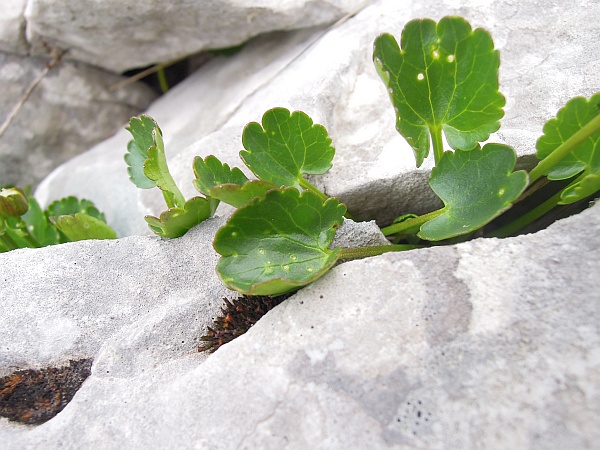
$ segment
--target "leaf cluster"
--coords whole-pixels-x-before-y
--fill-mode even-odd
[[[88,200],[80,200],[72,196],[66,197],[51,204],[43,211],[35,198],[31,196],[23,189],[12,187],[0,188],[0,252],[5,252],[19,248],[36,248],[63,243],[89,239],[116,239],[116,233],[106,222],[103,214]]]
[[[331,248],[336,232],[348,215],[345,205],[317,189],[306,177],[324,174],[331,168],[335,151],[326,129],[303,112],[277,108],[266,111],[261,121],[248,124],[243,131],[240,158],[257,179],[250,179],[238,168],[222,163],[214,156],[194,159],[195,187],[204,196],[184,201],[168,174],[160,129],[150,117],[133,118],[129,128],[134,138],[126,156],[132,181],[141,187],[160,187],[170,208],[158,218],[145,218],[155,233],[170,237],[183,234],[189,227],[212,215],[221,200],[238,208],[215,236],[214,248],[221,256],[216,270],[227,287],[249,295],[277,295],[293,291],[321,277],[338,261],[411,249],[438,241],[453,242],[475,236],[505,236],[515,233],[559,205],[583,201],[600,190],[600,92],[589,99],[573,98],[544,128],[544,134],[537,143],[537,155],[541,162],[529,173],[522,170],[515,171],[516,151],[507,145],[485,142],[499,128],[505,99],[498,89],[499,55],[489,34],[481,29],[474,29],[461,17],[445,17],[438,23],[428,19],[410,21],[404,28],[400,46],[391,34],[383,34],[376,39],[373,56],[375,67],[387,89],[396,114],[396,128],[413,148],[417,166],[421,165],[432,149],[435,162],[428,184],[443,202],[443,208],[421,216],[403,215],[381,231],[396,244],[379,247],[355,248]],[[549,181],[568,180],[562,189],[523,214],[506,214],[515,205],[532,195],[540,176]],[[450,148],[444,149],[444,137]]]

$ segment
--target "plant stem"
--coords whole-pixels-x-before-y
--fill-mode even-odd
[[[544,215],[555,207],[556,207],[561,196],[562,190],[561,190],[544,202],[524,215],[513,221],[493,231],[485,237],[498,237],[502,238],[510,236]]]
[[[169,88],[169,87],[165,72],[164,67],[159,67],[157,71],[157,75],[160,87],[163,94],[168,92]]]
[[[14,250],[18,248],[20,248],[19,247],[13,239],[6,233],[0,235],[0,240],[9,250]]]
[[[444,208],[431,212],[399,223],[393,224],[387,227],[381,229],[382,233],[386,236],[402,232],[414,234],[417,233],[421,226],[426,222],[438,216],[444,212]]]
[[[424,246],[404,244],[398,244],[394,245],[389,245],[365,247],[349,248],[343,248],[342,247],[339,260],[345,260],[358,259],[367,257],[376,256],[389,252],[405,251],[424,247]]]
[[[17,219],[17,226],[19,229],[23,234],[22,238],[26,240],[31,246],[33,248],[41,248],[42,246],[39,242],[30,232],[26,224],[21,218]]]
[[[442,157],[444,152],[442,134],[442,129],[439,125],[438,127],[429,127],[430,132],[432,139],[432,143],[433,147],[435,164],[437,165]]]
[[[580,144],[597,132],[600,131],[600,113],[559,146],[545,158],[536,165],[529,174],[530,184],[535,181],[546,173],[556,164],[571,152]]]

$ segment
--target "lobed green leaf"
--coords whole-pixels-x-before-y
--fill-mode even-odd
[[[310,117],[301,111],[291,112],[284,108],[274,108],[263,114],[262,125],[255,122],[249,123],[244,129],[242,139],[245,150],[241,151],[240,155],[244,162],[260,180],[270,183],[278,187],[287,186],[292,186],[300,190],[306,189],[310,186],[302,175],[309,174],[324,174],[331,168],[335,150],[325,128],[320,125],[315,125]]]
[[[391,100],[396,112],[397,129],[413,148],[417,165],[421,165],[430,152],[430,134],[434,140],[444,132],[449,145],[456,150],[470,150],[500,128],[499,121],[503,116],[504,97],[498,90],[499,55],[489,34],[482,29],[472,30],[468,22],[459,17],[445,17],[437,24],[429,19],[409,21],[403,29],[400,48],[395,38],[389,34],[380,35],[375,41],[373,58],[377,70],[389,91]]]
[[[237,184],[224,184],[213,188],[210,192],[211,197],[224,202],[237,208],[239,208],[245,205],[257,197],[264,196],[269,190],[277,188],[272,184],[258,180],[247,181],[247,182],[241,186]]]
[[[582,178],[574,184],[568,186],[562,193],[560,203],[571,203],[591,195],[599,189],[592,190],[598,183],[597,178],[600,171],[600,130],[579,143],[577,147],[555,164],[545,173],[550,180],[565,180],[581,173]],[[600,105],[600,93],[596,93],[589,100],[582,97],[576,97],[572,99],[562,108],[558,112],[556,118],[550,119],[544,126],[544,133],[538,140],[536,144],[537,151],[536,156],[541,160],[547,157],[574,135],[599,114],[598,105]]]
[[[184,204],[184,208],[173,207],[160,214],[159,218],[152,216],[146,216],[145,219],[152,231],[157,235],[168,238],[174,238],[182,236],[191,228],[212,216],[213,211],[209,200],[202,197],[193,197]]]
[[[214,248],[222,256],[217,266],[217,270],[224,284],[231,289],[250,295],[276,295],[295,290],[317,279],[327,272],[339,258],[341,249],[329,249],[337,229],[342,223],[346,207],[336,199],[329,199],[323,202],[316,193],[308,191],[301,193],[295,188],[272,189],[263,197],[256,198],[250,203],[237,210],[217,233],[214,242]]]
[[[143,115],[138,118],[131,118],[129,124],[126,128],[132,135],[133,139],[128,144],[127,148],[128,152],[124,158],[127,164],[131,181],[139,188],[148,189],[156,186],[156,181],[148,178],[144,172],[144,164],[148,157],[148,151],[150,147],[154,146],[153,132],[155,128],[159,128],[153,118]]]
[[[196,178],[193,182],[198,191],[207,196],[211,195],[211,190],[216,187],[225,184],[232,184],[241,186],[249,180],[246,176],[239,168],[230,168],[228,164],[221,163],[216,157],[211,155],[202,160],[201,156],[194,159],[193,167]]]
[[[168,169],[162,136],[160,128],[157,125],[152,132],[154,143],[148,150],[148,156],[144,164],[144,174],[151,180],[155,181],[157,186],[162,190],[168,206],[173,207],[184,208],[185,200],[179,189],[175,183]]]
[[[557,203],[562,204],[571,204],[590,196],[600,191],[600,168],[595,172],[589,172],[579,180],[571,184],[564,189],[561,194],[561,200]]]
[[[103,221],[87,214],[79,212],[73,215],[62,215],[55,218],[54,220],[56,228],[68,238],[70,242],[92,239],[115,239],[116,235],[115,231]]]
[[[528,177],[525,171],[513,172],[516,161],[516,154],[511,147],[499,144],[487,144],[482,148],[478,147],[470,152],[445,152],[439,163],[432,171],[429,183],[434,192],[441,198],[445,205],[440,215],[422,225],[418,236],[425,240],[437,241],[469,233],[480,228],[509,208],[527,187]]]
[[[73,215],[77,213],[83,213],[105,222],[106,222],[104,214],[99,211],[92,201],[85,199],[79,199],[73,196],[69,196],[53,202],[46,208],[46,213],[47,217],[57,217],[63,215]]]

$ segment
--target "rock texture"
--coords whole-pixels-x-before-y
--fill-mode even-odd
[[[438,20],[446,14],[463,15],[475,27],[484,27],[490,32],[501,55],[500,84],[507,101],[501,130],[490,139],[514,146],[520,158],[519,166],[532,167],[536,139],[541,135],[543,123],[550,118],[571,98],[578,95],[589,96],[597,91],[597,74],[600,68],[590,36],[599,32],[600,11],[592,6],[593,2],[549,2],[541,10],[536,2],[487,1],[401,2],[388,0],[375,2],[351,19],[324,34],[317,30],[262,37],[233,57],[214,60],[154,104],[147,112],[159,121],[164,134],[171,166],[176,178],[188,195],[194,195],[191,166],[194,155],[214,154],[231,165],[240,165],[238,155],[243,127],[250,121],[260,121],[262,113],[275,106],[302,110],[327,127],[337,151],[332,171],[312,181],[331,195],[339,196],[358,219],[376,219],[383,224],[404,213],[423,213],[437,207],[437,199],[427,187],[427,178],[431,160],[416,170],[411,149],[394,129],[394,113],[383,84],[378,77],[372,63],[372,43],[384,30],[399,36],[405,23],[413,18],[428,17]],[[160,193],[140,192],[129,182],[122,159],[130,135],[123,130],[82,157],[64,166],[49,177],[37,193],[44,202],[79,191],[98,203],[121,235],[148,233],[142,218],[147,213],[158,214],[163,208]],[[112,201],[115,190],[125,204]]]
[[[245,0],[215,0],[196,2],[179,0],[168,2],[144,1],[118,0],[98,2],[93,0],[80,1],[68,4],[61,1],[49,0],[30,0],[27,5],[25,16],[27,23],[27,40],[36,48],[42,39],[65,49],[70,49],[70,57],[116,72],[122,72],[128,69],[146,66],[187,56],[203,50],[236,46],[259,34],[275,30],[288,30],[332,23],[358,8],[365,0],[294,0],[290,1],[264,0],[258,2]]]
[[[111,91],[109,87],[123,78],[80,63],[63,61],[46,76],[23,105],[6,131],[0,138],[0,183],[21,185],[36,184],[53,169],[111,135],[134,115],[146,108],[155,95],[149,88],[141,84],[133,84],[119,91]],[[3,87],[0,93],[0,123],[4,122],[22,98],[25,92],[44,70],[48,58],[33,58],[0,52],[0,83]]]
[[[0,376],[15,368],[86,356],[94,358],[92,373],[64,410],[44,425],[32,428],[0,419],[0,439],[5,449],[62,448],[305,448],[341,449],[354,448],[530,448],[534,449],[595,448],[600,436],[598,429],[600,375],[597,278],[600,266],[596,257],[600,244],[600,205],[535,234],[506,239],[481,239],[454,246],[433,248],[344,263],[267,314],[245,335],[228,344],[209,357],[196,353],[197,338],[224,290],[217,282],[209,242],[220,220],[210,220],[179,240],[166,241],[145,237],[132,237],[110,242],[82,242],[37,250],[24,250],[0,255],[0,277],[3,281],[2,327],[5,331],[0,356]]]
[[[91,374],[64,410],[43,425],[31,427],[0,419],[0,444],[5,449],[107,448],[291,449],[476,448],[589,449],[598,448],[600,404],[600,306],[598,293],[600,208],[597,204],[578,215],[560,221],[535,234],[503,239],[479,239],[456,245],[389,254],[342,264],[268,313],[246,334],[208,356],[196,352],[199,337],[228,294],[213,270],[218,259],[210,243],[223,218],[210,219],[175,241],[136,235],[112,241],[88,241],[0,254],[0,378],[15,370],[65,364],[71,359],[93,358]],[[237,166],[242,127],[273,106],[301,109],[328,128],[338,151],[332,172],[310,181],[346,202],[352,212],[384,222],[403,212],[422,212],[436,205],[425,183],[431,163],[416,171],[411,151],[394,130],[394,113],[370,60],[372,40],[384,30],[398,35],[408,19],[459,14],[491,32],[502,55],[501,84],[508,101],[503,127],[492,139],[516,146],[522,166],[529,166],[543,122],[574,95],[590,96],[597,88],[598,63],[590,36],[598,35],[600,13],[592,0],[544,3],[480,0],[404,2],[380,0],[326,34],[317,29],[259,37],[234,57],[216,59],[152,105],[148,112],[160,122],[175,178],[192,195],[192,156],[213,154]],[[53,172],[36,191],[43,203],[74,192],[95,201],[122,236],[147,232],[143,214],[160,212],[160,194],[136,189],[128,180],[122,158],[129,135],[124,130]],[[340,229],[341,245],[382,242],[373,224],[346,224]],[[29,1],[31,11],[42,2]]]

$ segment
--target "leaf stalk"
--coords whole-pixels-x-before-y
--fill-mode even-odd
[[[549,170],[578,146],[595,133],[600,131],[600,114],[598,114],[585,125],[560,145],[551,153],[534,167],[529,174],[530,184],[534,182],[549,171]]]
[[[419,230],[422,225],[428,221],[431,220],[440,215],[444,212],[444,208],[441,209],[398,223],[393,224],[387,227],[382,228],[381,230],[384,235],[387,236],[403,232],[404,233],[412,234],[416,234]]]

